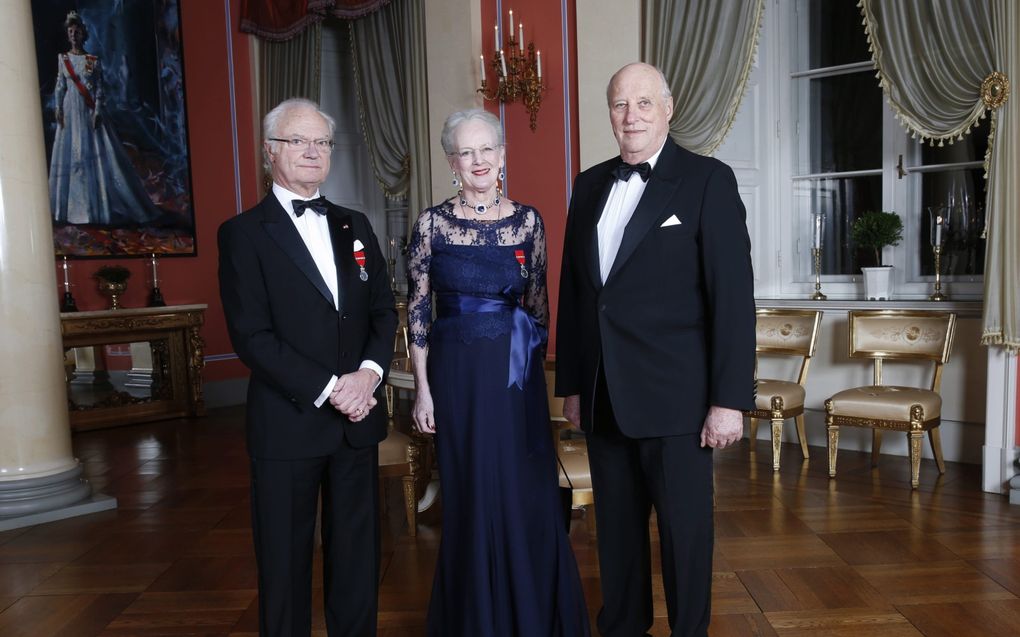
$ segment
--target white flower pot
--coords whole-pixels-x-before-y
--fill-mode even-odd
[[[877,267],[861,267],[864,276],[865,298],[868,300],[891,300],[891,294],[892,266],[881,266]]]

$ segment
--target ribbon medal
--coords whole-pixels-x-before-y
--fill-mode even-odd
[[[368,274],[365,268],[366,258],[364,250],[364,246],[360,240],[355,240],[353,246],[353,256],[360,269],[359,277],[363,282],[367,282],[368,278]]]
[[[529,277],[529,273],[525,266],[525,252],[521,249],[517,249],[515,252],[515,257],[517,261],[520,265],[520,272],[521,276],[525,279]]]

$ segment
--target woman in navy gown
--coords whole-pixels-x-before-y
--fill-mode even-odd
[[[454,113],[447,120],[441,137],[459,192],[453,198],[420,213],[409,246],[409,326],[412,338],[411,353],[417,392],[413,415],[416,428],[435,435],[443,502],[443,530],[428,616],[428,636],[437,637],[587,637],[590,629],[576,564],[559,509],[557,469],[550,429],[543,365],[549,311],[546,284],[546,246],[542,219],[535,208],[504,198],[501,188],[505,159],[502,128],[497,117],[478,109]]]

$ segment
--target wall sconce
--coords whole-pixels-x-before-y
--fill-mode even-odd
[[[535,132],[537,113],[541,105],[542,77],[541,52],[535,49],[534,43],[524,44],[524,33],[523,24],[518,22],[515,34],[513,11],[509,11],[509,49],[502,49],[498,23],[495,28],[494,47],[495,53],[490,64],[496,77],[496,86],[490,91],[487,82],[484,54],[479,56],[479,65],[481,86],[477,91],[487,100],[495,100],[502,103],[514,102],[519,97],[530,115],[530,128]]]

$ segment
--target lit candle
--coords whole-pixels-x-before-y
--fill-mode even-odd
[[[502,49],[499,50],[500,65],[503,77],[507,77],[507,71],[506,67],[504,54]]]
[[[519,50],[523,53],[524,47],[523,24],[519,22],[518,26],[519,40]]]
[[[484,85],[485,81],[484,57],[485,55],[480,55],[479,69],[481,81]]]
[[[813,241],[813,245],[815,249],[821,249],[822,229],[822,215],[816,213],[815,218],[815,223]]]
[[[941,243],[941,234],[943,222],[943,216],[936,216],[935,241],[935,245],[940,247]]]
[[[153,283],[153,288],[158,287],[158,274],[157,263],[158,259],[155,253],[152,253],[151,258],[152,279]]]
[[[509,10],[509,33],[511,38],[513,37],[514,27],[513,10]]]
[[[64,292],[70,292],[70,287],[69,268],[69,264],[66,256],[64,256],[62,264],[63,278]]]
[[[538,79],[541,79],[542,75],[541,54],[540,49],[537,53],[536,61],[537,71],[537,75]]]
[[[500,49],[499,33],[499,29],[498,25],[499,24],[495,25],[494,42],[494,47],[496,50]]]

